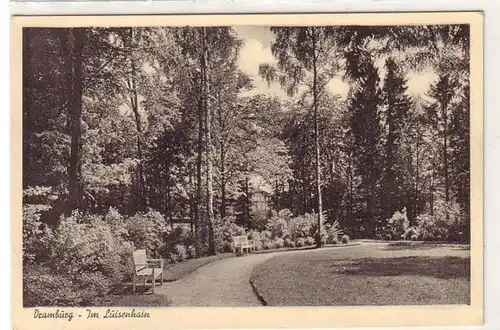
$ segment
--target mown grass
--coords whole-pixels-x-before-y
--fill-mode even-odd
[[[469,251],[455,246],[437,246],[417,248],[413,243],[406,248],[399,246],[395,249],[387,244],[379,245],[372,244],[344,249],[323,249],[277,256],[256,267],[252,273],[251,280],[257,291],[269,306],[350,306],[373,305],[412,305],[435,304],[470,304],[470,264]]]

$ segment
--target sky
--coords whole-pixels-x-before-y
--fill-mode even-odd
[[[286,94],[277,83],[268,86],[267,82],[261,79],[258,74],[259,64],[264,63],[275,64],[276,61],[271,52],[270,45],[274,38],[273,34],[268,27],[256,26],[235,26],[234,30],[244,42],[239,59],[239,66],[241,70],[252,78],[255,88],[251,93],[254,94],[264,93],[278,96],[281,98],[286,98]],[[437,79],[437,75],[430,68],[419,72],[411,72],[407,75],[408,83],[408,92],[413,95],[424,97],[430,84]],[[328,85],[329,89],[343,99],[347,96],[349,85],[342,81],[342,76],[332,78]],[[374,65],[378,66],[381,76],[384,76],[383,61],[379,61]]]

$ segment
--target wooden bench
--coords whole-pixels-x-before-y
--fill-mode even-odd
[[[254,241],[248,240],[247,236],[234,236],[233,239],[235,250],[235,252],[239,252],[237,251],[240,250],[242,254],[246,248],[247,252],[256,250],[255,249]]]
[[[156,280],[159,276],[161,279],[161,286],[163,283],[163,275],[164,263],[163,259],[148,259],[146,255],[146,250],[142,249],[143,250],[136,250],[133,254],[133,294],[135,294],[136,284],[137,279],[143,279],[143,285],[146,286],[146,281],[150,278],[152,281],[152,288],[153,294],[155,291]]]

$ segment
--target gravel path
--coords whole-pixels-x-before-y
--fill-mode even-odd
[[[165,283],[161,286],[156,287],[156,293],[167,295],[173,307],[183,306],[196,307],[216,307],[229,306],[233,307],[242,306],[262,306],[253,290],[249,282],[251,272],[254,267],[264,261],[272,257],[277,253],[269,253],[267,254],[251,254],[239,257],[230,258],[216,261],[208,265],[201,267],[187,277],[174,282]]]
[[[250,283],[250,276],[253,268],[259,264],[279,254],[286,253],[306,253],[313,250],[302,250],[304,251],[281,252],[277,252],[257,254],[248,254],[240,257],[236,257],[219,260],[205,266],[199,268],[187,277],[174,282],[165,283],[161,286],[157,286],[155,291],[159,294],[164,294],[168,296],[172,307],[239,307],[262,306]],[[355,247],[338,247],[334,249],[342,249]]]

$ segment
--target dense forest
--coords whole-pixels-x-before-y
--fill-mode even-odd
[[[69,274],[71,264],[90,276],[73,280],[77,287],[95,283],[95,275],[114,280],[118,275],[95,260],[81,266],[82,260],[96,251],[119,254],[108,257],[118,264],[132,248],[146,247],[150,253],[177,260],[177,255],[201,256],[225,251],[231,247],[231,236],[238,232],[269,237],[263,247],[298,244],[298,237],[319,246],[329,242],[327,236],[332,233],[358,238],[468,241],[470,228],[469,143],[469,27],[465,25],[415,26],[271,27],[273,63],[260,63],[258,79],[280,86],[288,97],[253,92],[255,79],[241,70],[238,64],[244,42],[231,27],[24,29],[23,38],[23,234],[25,272],[30,281],[28,304],[49,303],[42,299],[40,273]],[[430,68],[437,76],[423,96],[408,92],[408,73]],[[341,77],[350,87],[344,99],[328,87],[333,77]],[[291,227],[307,231],[302,235],[290,235]],[[56,254],[60,264],[52,265],[50,259]],[[89,303],[83,297],[74,304]],[[266,207],[255,207],[256,202],[264,202]]]

